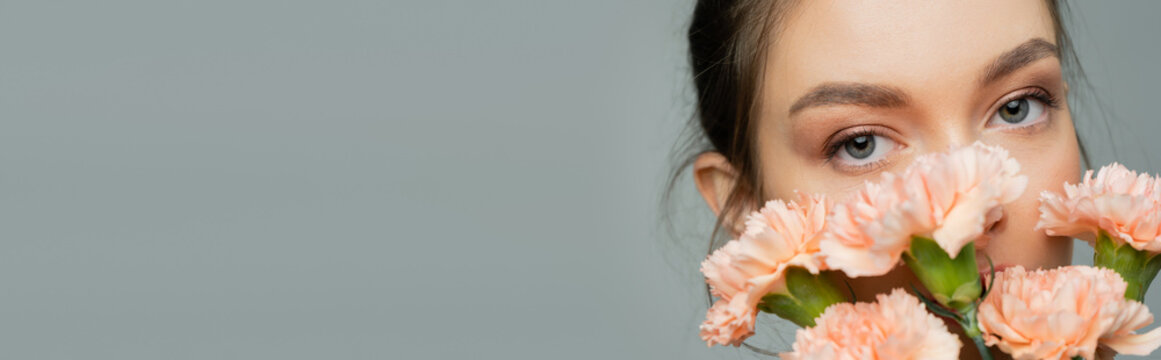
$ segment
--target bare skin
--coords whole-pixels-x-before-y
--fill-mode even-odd
[[[1047,236],[1033,229],[1038,217],[1039,192],[1061,189],[1064,182],[1077,182],[1080,174],[1079,147],[1066,99],[1068,87],[1063,79],[1050,12],[1042,0],[931,1],[927,0],[880,1],[824,0],[798,4],[775,31],[767,55],[755,135],[760,175],[766,199],[755,199],[751,207],[771,199],[789,199],[795,190],[812,193],[825,193],[840,201],[884,171],[900,171],[921,154],[941,151],[979,141],[1006,148],[1030,180],[1023,197],[1004,207],[1004,218],[990,230],[987,244],[978,248],[979,258],[989,257],[998,265],[1022,265],[1027,268],[1051,268],[1071,263],[1072,240]],[[737,173],[720,153],[703,153],[694,163],[695,183],[711,209],[719,214]],[[849,279],[859,299],[870,299],[891,289],[917,282],[906,268],[901,267],[882,277]],[[978,356],[965,337],[963,359]],[[742,221],[730,221],[735,237]]]

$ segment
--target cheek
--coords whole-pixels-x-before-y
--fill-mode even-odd
[[[1042,191],[1062,191],[1064,184],[1078,182],[1081,174],[1079,148],[1076,138],[1071,126],[1064,126],[1054,133],[1034,139],[1023,141],[1009,141],[1001,145],[1008,149],[1011,156],[1020,163],[1022,173],[1028,177],[1028,185],[1024,193],[1015,205],[1020,208],[1019,217],[1030,219],[1032,227],[1038,218],[1039,196]],[[1064,125],[1072,125],[1066,120]]]
[[[868,181],[875,182],[881,179],[882,172],[901,172],[910,161],[910,157],[900,156],[890,163],[879,170],[856,176],[839,174],[832,168],[826,165],[821,165],[785,151],[779,152],[770,151],[775,155],[764,157],[761,164],[763,186],[763,190],[766,200],[781,199],[793,199],[795,191],[810,193],[824,194],[833,200],[840,202],[852,196],[864,187],[864,183]]]
[[[987,253],[998,263],[1019,264],[1034,268],[1067,265],[1071,260],[1072,240],[1064,237],[1050,237],[1034,229],[1039,217],[1039,196],[1042,191],[1061,191],[1065,182],[1076,183],[1080,176],[1080,166],[1079,151],[1074,135],[1051,138],[1045,138],[1043,142],[1035,141],[1002,144],[1021,165],[1021,172],[1028,176],[1029,181],[1026,190],[1018,200],[1004,207],[1006,216],[1004,227],[995,239],[987,245]]]
[[[768,163],[763,169],[771,169],[766,172],[763,179],[765,196],[770,200],[775,199],[793,199],[795,191],[809,193],[823,194],[836,201],[842,201],[851,196],[861,189],[865,180],[878,180],[878,173],[874,176],[860,177],[838,176],[823,167],[789,161],[783,161],[776,166]]]

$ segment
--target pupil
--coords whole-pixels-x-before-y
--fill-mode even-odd
[[[1000,116],[1005,122],[1016,123],[1023,121],[1027,117],[1029,105],[1027,99],[1020,99],[1011,101],[1004,105],[1000,112]]]
[[[845,146],[845,151],[855,159],[863,159],[869,157],[874,152],[875,144],[873,137],[865,135],[856,137],[847,142]]]

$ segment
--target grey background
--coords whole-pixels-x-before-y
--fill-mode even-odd
[[[688,182],[679,183],[672,236],[658,220],[658,195],[670,165],[669,152],[691,110],[683,36],[692,1],[424,1],[420,2],[223,0],[187,1],[56,1],[0,0],[0,359],[726,359],[754,357],[744,350],[704,347],[695,333],[705,307],[696,270],[711,219]],[[1092,145],[1097,165],[1117,158],[1134,168],[1156,172],[1157,96],[1161,2],[1075,3],[1083,23],[1073,29],[1089,74],[1111,117],[1111,128],[1077,113],[1089,137],[1120,131],[1118,146]],[[1148,304],[1161,310],[1161,292],[1153,291]],[[1078,263],[1087,261],[1086,247],[1078,246]]]

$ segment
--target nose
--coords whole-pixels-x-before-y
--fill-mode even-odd
[[[940,152],[955,148],[967,146],[981,139],[981,131],[975,126],[978,122],[972,119],[961,116],[943,116],[927,123],[934,125],[926,132],[924,141],[925,147],[924,152]]]
[[[1002,232],[1006,224],[1005,220],[1006,216],[1003,207],[996,207],[986,214],[984,225],[983,227],[985,230],[982,236],[975,241],[975,249],[984,249],[992,238]]]

